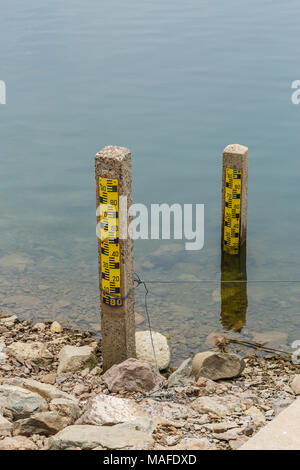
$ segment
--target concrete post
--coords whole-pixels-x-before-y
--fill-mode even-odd
[[[120,225],[119,227],[120,217],[129,227],[130,219],[128,215],[129,208],[132,204],[132,187],[131,154],[130,150],[120,147],[108,146],[95,155],[95,166],[97,209],[107,200],[100,199],[100,182],[106,184],[103,178],[114,179],[113,185],[108,181],[106,188],[117,193],[107,193],[109,200],[111,196],[119,199],[112,202],[118,206],[116,214],[116,234],[109,234],[107,250],[112,248],[117,257],[114,261],[119,261],[115,264],[119,271],[120,282],[117,289],[112,279],[117,271],[111,272],[111,258],[105,257],[106,250],[98,236],[98,258],[100,285],[101,323],[103,366],[104,371],[128,358],[136,356],[135,339],[134,294],[134,275],[133,240],[127,236],[122,239],[119,235]],[[120,204],[120,196],[127,196],[127,204]],[[101,211],[97,210],[97,223],[99,223]],[[108,286],[105,276],[113,283]],[[104,270],[103,263],[107,266]],[[108,263],[103,262],[108,259]]]
[[[248,181],[248,148],[238,144],[234,144],[226,147],[223,152],[223,165],[222,188],[222,250],[229,254],[238,254],[241,246],[245,243],[246,239],[247,225],[247,203]],[[241,194],[235,194],[236,192]]]

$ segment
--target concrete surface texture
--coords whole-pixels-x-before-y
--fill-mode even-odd
[[[239,450],[300,450],[300,398],[294,400],[296,401],[283,411],[267,425],[245,443]]]

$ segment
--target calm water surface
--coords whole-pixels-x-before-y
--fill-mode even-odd
[[[149,307],[154,329],[173,335],[170,341],[175,362],[204,347],[204,340],[209,333],[230,328],[238,335],[251,338],[255,333],[273,330],[283,333],[284,344],[300,338],[300,283],[256,283],[220,286],[218,280],[241,275],[251,280],[300,280],[299,248],[300,230],[299,180],[300,174],[300,107],[291,103],[291,82],[300,78],[299,42],[300,38],[300,4],[298,0],[227,0],[153,1],[90,0],[0,1],[0,78],[7,84],[7,105],[0,105],[1,182],[0,187],[0,305],[34,321],[55,318],[64,323],[97,330],[99,321],[93,159],[94,153],[107,144],[127,146],[133,151],[134,201],[144,203],[205,203],[205,247],[198,252],[175,251],[171,241],[140,241],[135,244],[136,270],[147,280],[176,280],[176,284],[150,284]],[[222,274],[219,244],[220,230],[221,153],[226,144],[237,142],[249,146],[249,205],[247,259],[229,271],[225,259]],[[136,295],[136,311],[143,314],[143,290]],[[210,283],[194,282],[202,279],[215,281]]]

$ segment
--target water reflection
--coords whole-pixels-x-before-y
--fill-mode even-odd
[[[227,282],[230,281],[247,281],[246,250],[246,243],[240,250],[240,254],[234,256],[226,253],[222,253],[221,270],[221,280],[226,282],[221,282],[221,322],[224,329],[228,330],[241,331],[246,322],[246,317],[248,304],[247,287],[247,282]]]

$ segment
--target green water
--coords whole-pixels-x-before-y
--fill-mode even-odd
[[[135,244],[136,270],[147,280],[215,280],[211,283],[150,284],[149,308],[154,329],[176,335],[170,340],[175,361],[205,347],[204,339],[210,332],[222,330],[221,311],[229,307],[221,303],[220,211],[221,155],[226,144],[237,142],[249,146],[249,173],[247,275],[248,280],[300,280],[299,252],[300,218],[299,193],[300,159],[300,107],[291,103],[291,82],[300,78],[299,44],[300,34],[299,0],[273,0],[183,1],[91,0],[13,1],[2,0],[0,7],[0,78],[7,84],[7,105],[0,105],[1,180],[0,189],[0,306],[35,320],[55,318],[64,323],[98,330],[99,315],[95,223],[94,153],[107,144],[127,146],[132,150],[134,201],[142,203],[205,203],[205,247],[200,251],[155,257],[151,265],[147,264],[152,252],[171,243],[166,241],[140,241]],[[287,333],[287,344],[300,337],[300,283],[253,283],[235,294],[241,298],[241,318],[235,334],[250,337],[254,332],[277,330]],[[136,297],[136,311],[143,314],[143,295],[140,287]]]

